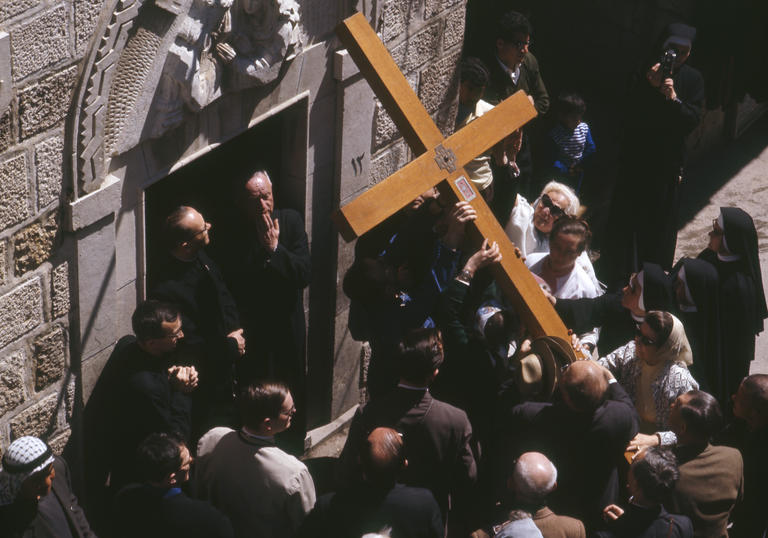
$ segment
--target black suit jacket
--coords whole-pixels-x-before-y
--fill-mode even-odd
[[[207,502],[190,498],[183,492],[168,496],[168,490],[145,485],[134,484],[123,489],[115,499],[113,514],[113,529],[117,538],[132,538],[136,537],[159,538],[181,537],[190,538],[232,538],[234,534],[230,521],[226,516]]]
[[[558,487],[549,504],[556,512],[581,519],[588,527],[600,524],[603,507],[619,501],[618,467],[623,460],[624,449],[638,431],[638,417],[631,399],[618,383],[611,383],[609,387],[606,401],[591,415],[576,414],[563,403],[545,403],[527,402],[514,407],[512,414],[512,433],[517,455],[527,451],[538,451],[548,456],[558,469]]]
[[[335,493],[331,493],[321,496],[313,509],[305,520],[299,532],[299,538],[313,538],[331,536],[338,538],[358,538],[367,533],[377,533],[386,527],[391,527],[391,538],[438,538],[444,535],[443,520],[437,503],[429,490],[397,484],[390,488],[376,488],[363,484]]]
[[[340,457],[342,476],[350,483],[359,473],[356,462],[362,446],[369,433],[377,427],[384,426],[394,428],[403,434],[405,450],[408,465],[402,475],[402,482],[408,485],[427,488],[432,491],[444,514],[447,510],[449,493],[453,498],[454,503],[463,504],[472,493],[477,477],[476,461],[470,446],[472,431],[466,412],[436,399],[426,390],[414,390],[398,387],[382,397],[372,400],[363,408],[358,411],[353,419],[347,441]]]

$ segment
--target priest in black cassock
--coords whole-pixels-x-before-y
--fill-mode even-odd
[[[679,204],[679,191],[683,176],[686,137],[700,121],[704,99],[704,80],[699,72],[685,63],[690,54],[696,29],[682,24],[671,24],[660,52],[663,56],[637,81],[626,102],[626,132],[622,158],[623,166],[614,193],[611,246],[611,263],[605,263],[606,268],[615,267],[616,273],[609,278],[609,286],[625,279],[627,274],[636,269],[636,262],[645,261],[657,263],[668,272],[672,267],[677,235],[677,216]],[[666,52],[674,55],[674,60],[669,64],[661,65]],[[664,72],[665,65],[671,66],[671,74]]]
[[[723,361],[720,375],[723,380],[725,395],[734,395],[742,379],[748,375],[750,362],[754,359],[755,347],[755,337],[764,329],[764,319],[768,316],[760,266],[757,233],[752,218],[743,209],[722,207],[718,217],[714,219],[708,247],[698,257],[713,264],[719,276],[720,286],[721,339],[722,355],[728,359]]]

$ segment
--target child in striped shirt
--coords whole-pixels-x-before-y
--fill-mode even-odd
[[[584,163],[596,150],[588,124],[582,121],[586,109],[586,105],[582,97],[575,93],[562,92],[558,97],[555,107],[557,122],[554,128],[549,131],[548,136],[552,145],[553,161],[552,165],[556,174],[560,175],[566,182],[573,186],[576,192],[580,192],[584,175]]]

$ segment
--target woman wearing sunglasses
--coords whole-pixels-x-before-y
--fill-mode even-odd
[[[658,437],[658,444],[665,446],[676,444],[676,435],[669,430],[670,406],[679,395],[691,390],[698,390],[699,386],[687,368],[693,363],[691,349],[682,324],[679,319],[667,312],[651,311],[646,314],[643,322],[637,327],[634,339],[598,361],[602,365],[607,367],[633,400],[640,419],[640,434]]]

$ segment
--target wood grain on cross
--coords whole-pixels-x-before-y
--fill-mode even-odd
[[[477,212],[477,219],[467,228],[479,248],[485,238],[498,244],[503,257],[501,262],[491,266],[497,284],[516,310],[533,337],[547,335],[560,337],[570,341],[566,328],[521,259],[515,255],[514,247],[483,198],[472,184],[463,166],[490,148],[536,116],[535,109],[524,92],[519,91],[448,138],[444,138],[388,52],[363,15],[359,13],[344,20],[336,30],[342,42],[416,156],[413,161],[342,208],[333,218],[345,240],[350,241],[366,232],[408,204],[422,193],[439,184],[443,193],[447,184],[458,200],[467,200]]]

